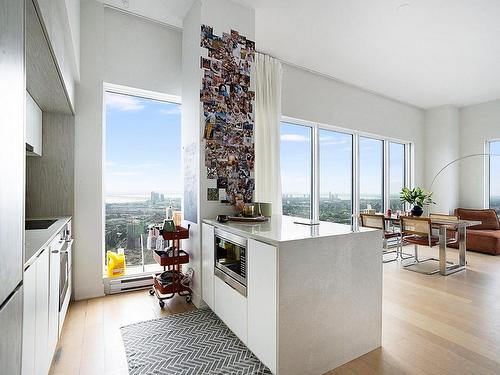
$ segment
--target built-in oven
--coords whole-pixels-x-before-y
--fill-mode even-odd
[[[60,242],[59,255],[59,264],[60,268],[59,279],[59,312],[63,311],[63,305],[65,305],[69,302],[68,293],[70,283],[71,267],[71,256],[73,240],[71,237],[71,221],[61,231],[59,235]]]
[[[216,228],[215,233],[214,263],[215,265],[214,271],[215,275],[241,294],[247,296],[247,239]]]
[[[65,300],[68,289],[69,283],[69,253],[68,255],[69,245],[70,247],[72,242],[64,241],[64,245],[60,251],[60,267],[59,290],[59,311],[61,311],[63,304]]]

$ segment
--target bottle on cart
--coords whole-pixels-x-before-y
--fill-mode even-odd
[[[166,210],[166,219],[168,220],[172,220],[173,218],[173,211],[172,206],[169,206]]]
[[[149,250],[154,250],[156,246],[156,237],[154,234],[154,227],[153,225],[149,225],[148,228],[148,234],[146,248]]]

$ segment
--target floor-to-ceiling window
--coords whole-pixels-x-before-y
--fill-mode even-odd
[[[324,129],[319,129],[319,220],[347,224],[351,224],[352,206],[352,145],[353,135]]]
[[[310,219],[312,210],[311,204],[312,172],[312,131],[311,127],[282,122],[281,127],[281,170],[283,201],[283,215],[293,216]]]
[[[405,184],[405,145],[401,143],[389,142],[389,163],[388,167],[389,179],[389,192],[388,190],[389,206],[392,211],[404,210],[404,205],[400,199],[400,193]]]
[[[180,210],[182,186],[181,179],[181,123],[180,104],[115,92],[105,91],[105,166],[104,170],[105,202],[105,250],[113,250],[124,249],[128,273],[139,273],[156,266],[151,252],[146,249],[146,239],[148,226],[162,222],[165,217],[166,209],[171,205],[173,210]]]
[[[500,213],[500,150],[500,141],[490,141],[489,144],[489,152],[491,155],[489,158],[489,207],[496,210],[498,216]]]
[[[411,144],[407,142],[362,134],[346,129],[317,124],[305,121],[288,120],[281,122],[281,167],[283,195],[282,200],[283,215],[347,224],[352,223],[352,214],[371,207],[377,212],[384,212],[388,207],[395,211],[405,209],[400,200],[400,192],[403,187],[411,186],[410,175],[411,161],[410,156]]]
[[[382,140],[360,136],[359,139],[359,172],[360,176],[359,181],[360,208],[365,209],[369,208],[374,209],[378,212],[384,211],[383,190],[383,173],[384,169],[383,144]]]

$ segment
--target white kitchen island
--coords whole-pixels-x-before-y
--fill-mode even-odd
[[[382,315],[382,243],[380,231],[362,229],[353,233],[350,226],[323,222],[316,226],[294,224],[294,217],[272,217],[269,222],[259,224],[219,223],[214,220],[204,220],[202,232],[202,295],[205,302],[274,374],[285,375],[309,375],[322,374],[379,347],[381,343]],[[221,230],[247,239],[246,262],[246,297],[214,274],[214,233]]]

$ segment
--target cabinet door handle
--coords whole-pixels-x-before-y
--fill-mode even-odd
[[[59,250],[52,250],[51,253],[55,254],[59,253]]]

